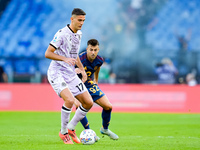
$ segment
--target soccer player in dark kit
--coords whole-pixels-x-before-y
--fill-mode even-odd
[[[98,55],[99,49],[99,42],[95,39],[90,39],[87,43],[87,51],[83,52],[79,55],[79,57],[83,65],[88,78],[87,79],[85,83],[84,83],[89,92],[92,97],[94,102],[103,108],[102,113],[102,126],[100,129],[101,134],[103,134],[109,136],[111,139],[116,140],[119,138],[118,135],[117,135],[110,130],[108,128],[111,118],[112,105],[109,101],[107,97],[99,87],[98,84],[98,76],[100,69],[100,68],[103,63],[103,59],[102,57]],[[87,119],[86,116],[80,121],[85,129],[90,129],[89,124]],[[82,71],[78,68],[76,68],[76,71],[80,78],[81,78],[81,75]],[[76,103],[75,104],[77,108],[79,105],[77,100]]]

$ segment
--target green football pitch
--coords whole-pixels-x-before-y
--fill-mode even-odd
[[[101,126],[101,113],[95,113],[89,112],[87,115],[91,127],[101,139],[93,145],[84,145],[80,144],[66,145],[62,142],[58,135],[60,128],[60,112],[0,112],[0,150],[66,150],[136,150],[200,150],[200,114],[167,114],[145,113],[113,113],[111,120],[110,129],[119,135],[119,140],[114,141],[105,135],[104,137],[100,134],[99,130]],[[83,128],[79,122],[75,130],[78,136],[83,129]],[[71,114],[71,118],[74,114],[74,113]]]

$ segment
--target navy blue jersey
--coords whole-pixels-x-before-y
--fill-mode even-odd
[[[87,58],[87,52],[84,52],[79,55],[79,56],[82,63],[87,74],[88,78],[86,82],[84,83],[93,99],[93,101],[94,101],[100,98],[105,95],[98,86],[98,85],[93,83],[93,75],[96,70],[103,64],[103,58],[101,56],[97,55],[97,56],[93,62],[91,63]]]
[[[87,74],[88,78],[87,82],[86,80],[87,83],[93,79],[93,75],[96,70],[103,64],[103,58],[101,56],[97,55],[97,56],[93,62],[91,63],[87,58],[87,52],[84,52],[79,55],[79,56],[82,63]]]

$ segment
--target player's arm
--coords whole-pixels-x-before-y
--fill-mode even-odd
[[[97,84],[98,84],[98,79],[100,68],[100,66],[94,73],[94,83]]]
[[[53,46],[51,45],[49,45],[45,53],[45,57],[49,59],[61,61],[63,61],[67,63],[71,66],[72,64],[74,66],[76,62],[76,59],[72,58],[67,58],[63,56],[61,56],[53,52],[57,49]]]
[[[81,71],[82,76],[82,80],[84,83],[87,79],[87,75],[83,66],[83,65],[80,60],[79,55],[76,60],[76,64]]]

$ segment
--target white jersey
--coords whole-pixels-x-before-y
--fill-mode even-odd
[[[80,47],[82,33],[79,29],[77,33],[74,33],[69,27],[69,25],[67,25],[67,26],[60,30],[55,34],[54,39],[49,44],[56,48],[55,53],[64,57],[77,59]],[[58,73],[62,75],[66,82],[69,82],[74,79],[76,75],[75,68],[74,66],[70,66],[70,65],[63,61],[52,60],[49,67],[48,72],[50,72],[51,76],[53,76]]]

